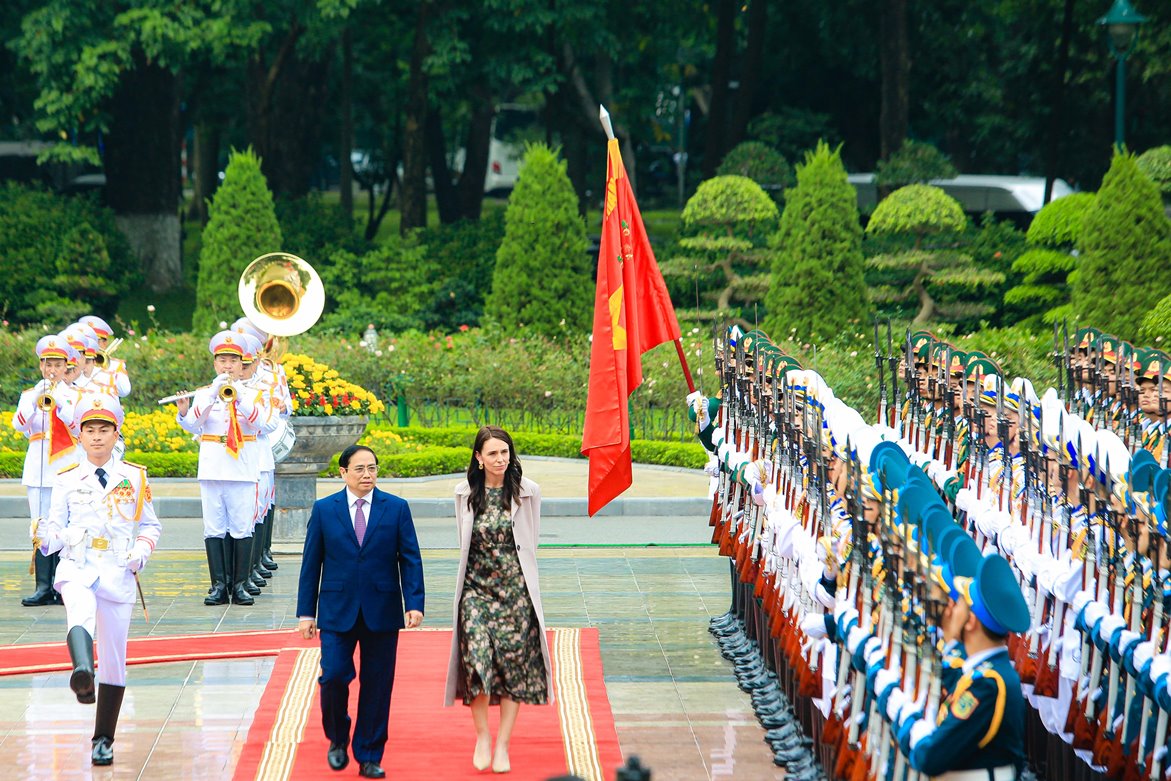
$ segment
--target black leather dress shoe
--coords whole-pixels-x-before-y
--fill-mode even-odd
[[[348,765],[349,759],[348,751],[346,746],[333,743],[331,743],[327,756],[329,765],[333,770],[338,771],[342,770]]]
[[[370,778],[385,778],[385,772],[377,762],[364,762],[360,764],[359,777]]]

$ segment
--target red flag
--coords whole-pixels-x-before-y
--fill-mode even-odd
[[[58,415],[56,404],[49,414],[48,444],[49,448],[48,461],[52,463],[62,456],[72,452],[76,445],[76,441],[67,426]]]
[[[641,355],[661,343],[679,339],[680,331],[668,293],[655,259],[622,161],[617,139],[608,142],[608,169],[597,276],[589,386],[581,452],[589,459],[588,512],[592,516],[632,484],[628,397],[643,382]]]

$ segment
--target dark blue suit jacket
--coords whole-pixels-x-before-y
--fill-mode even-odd
[[[315,502],[307,528],[298,592],[297,615],[301,617],[315,616],[320,629],[338,632],[348,632],[356,624],[360,609],[365,624],[371,631],[390,631],[404,628],[404,611],[424,611],[424,582],[420,551],[409,507],[405,500],[375,488],[363,544],[360,548],[349,514],[346,490]]]

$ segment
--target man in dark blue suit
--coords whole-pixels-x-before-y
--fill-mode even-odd
[[[324,732],[330,741],[328,762],[335,771],[348,765],[351,721],[347,711],[349,684],[355,677],[354,646],[361,647],[360,682],[357,719],[353,734],[353,754],[363,778],[383,778],[386,774],[380,766],[388,733],[388,721],[399,630],[421,625],[424,608],[424,583],[420,551],[408,504],[403,499],[376,489],[377,457],[370,448],[355,445],[344,450],[339,459],[339,469],[347,488],[315,503],[307,528],[299,586],[297,608],[302,636],[310,640],[320,629],[322,674],[319,679]]]

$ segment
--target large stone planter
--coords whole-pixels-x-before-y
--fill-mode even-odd
[[[294,417],[289,418],[297,435],[293,449],[287,459],[276,466],[273,542],[299,545],[303,542],[312,507],[317,497],[317,475],[327,467],[334,456],[360,439],[365,430],[368,419],[364,416]]]

